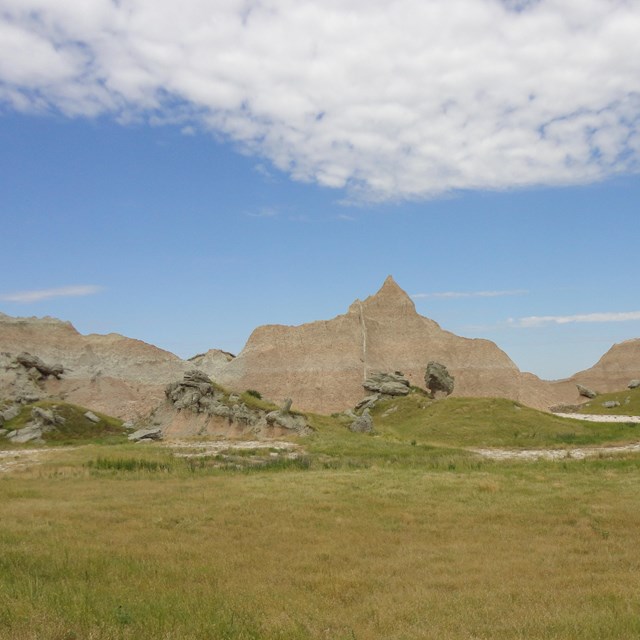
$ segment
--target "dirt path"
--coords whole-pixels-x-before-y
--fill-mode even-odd
[[[175,457],[205,457],[232,450],[248,450],[271,449],[276,452],[293,451],[300,449],[299,445],[285,441],[231,441],[223,440],[221,441],[164,441],[163,445],[173,449]]]
[[[50,449],[25,449],[21,450],[12,450],[0,451],[0,473],[6,472],[28,467],[28,466],[42,462],[42,457],[51,453],[56,450]]]
[[[633,443],[625,445],[571,448],[563,449],[531,449],[527,450],[519,449],[503,449],[473,448],[469,450],[485,458],[496,460],[537,460],[541,459],[548,460],[577,459],[584,459],[590,457],[606,456],[634,452],[640,452],[640,443]]]
[[[607,422],[639,423],[640,423],[640,416],[612,415],[585,414],[575,413],[554,413],[554,415],[561,417],[569,418],[602,423]]]

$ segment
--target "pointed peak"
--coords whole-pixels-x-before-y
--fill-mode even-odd
[[[384,290],[397,290],[405,293],[399,286],[394,279],[392,275],[388,275],[378,293]]]
[[[399,286],[390,274],[385,280],[382,286],[376,293],[365,300],[364,303],[367,307],[374,307],[387,310],[391,312],[396,312],[402,308],[406,312],[415,313],[415,306],[409,295]]]

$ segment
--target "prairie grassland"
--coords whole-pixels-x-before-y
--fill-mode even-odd
[[[640,638],[640,457],[561,462],[495,463],[473,460],[465,453],[389,443],[395,453],[370,456],[369,464],[333,466],[319,452],[309,469],[225,471],[190,466],[159,446],[92,446],[57,452],[55,460],[28,470],[0,476],[0,637],[15,640],[132,639],[375,639],[509,639]],[[86,464],[102,456],[114,461],[113,467]],[[127,466],[115,462],[124,459],[148,461]],[[358,438],[373,448],[374,438]],[[366,460],[364,447],[357,460]]]

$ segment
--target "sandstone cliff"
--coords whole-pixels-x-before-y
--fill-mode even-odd
[[[412,384],[422,386],[426,364],[433,359],[445,364],[456,380],[454,395],[508,397],[536,407],[546,407],[556,402],[547,400],[551,385],[530,374],[522,374],[506,354],[488,340],[462,338],[444,330],[434,321],[419,315],[412,300],[395,282],[392,277],[388,277],[380,291],[363,301],[356,300],[345,314],[328,321],[315,322],[295,327],[273,325],[258,327],[250,337],[243,351],[221,371],[218,379],[222,384],[239,389],[255,388],[274,400],[290,396],[301,409],[318,412],[330,412],[343,410],[356,404],[363,396],[362,382],[373,371],[402,371]]]
[[[614,345],[607,351],[593,367],[577,373],[567,379],[554,382],[551,386],[553,392],[556,396],[560,395],[564,398],[572,396],[575,403],[584,401],[577,392],[575,384],[580,384],[601,393],[613,392],[625,389],[631,380],[640,378],[640,339],[630,339]]]
[[[539,409],[582,402],[575,385],[579,383],[602,392],[624,389],[631,379],[640,377],[640,338],[615,345],[591,368],[563,381],[549,382],[520,371],[507,355],[489,340],[462,338],[440,328],[437,323],[418,314],[410,297],[389,277],[375,295],[354,302],[346,313],[328,321],[319,321],[299,326],[268,325],[256,328],[239,357],[214,349],[185,361],[152,345],[119,335],[81,335],[71,324],[52,318],[15,318],[0,314],[0,397],[16,396],[21,384],[28,395],[37,388],[22,372],[3,365],[12,361],[11,357],[25,350],[50,363],[61,363],[66,371],[60,380],[50,378],[38,383],[42,393],[128,420],[143,416],[163,403],[165,385],[181,378],[185,372],[195,367],[226,387],[240,392],[254,388],[277,403],[290,396],[299,410],[326,412],[341,411],[354,406],[366,394],[361,383],[372,373],[402,371],[412,384],[423,387],[425,367],[430,360],[443,363],[455,378],[454,395],[507,397]]]
[[[133,419],[146,414],[164,400],[164,386],[183,375],[193,364],[182,360],[173,354],[141,341],[116,334],[100,335],[81,335],[70,323],[51,318],[15,318],[0,313],[0,351],[15,355],[24,351],[34,354],[46,361],[60,363],[64,366],[65,372],[61,380],[50,379],[41,384],[43,395],[53,396],[125,419]],[[10,370],[0,376],[0,397],[4,394],[12,395],[20,381]],[[219,360],[211,352],[202,357],[201,368],[208,373],[207,366],[214,375],[219,370]]]

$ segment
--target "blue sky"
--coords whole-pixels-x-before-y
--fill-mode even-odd
[[[551,2],[522,3],[435,1],[426,16],[423,3],[404,0],[402,14],[393,15],[392,3],[375,2],[365,14],[346,3],[221,1],[216,7],[190,0],[178,20],[170,3],[130,0],[126,17],[111,1],[88,0],[82,12],[67,2],[2,0],[0,29],[0,212],[4,240],[0,258],[0,310],[11,315],[52,315],[70,321],[82,332],[123,333],[187,356],[215,347],[238,353],[254,327],[267,323],[298,324],[343,313],[354,299],[375,293],[389,273],[414,299],[418,311],[459,335],[493,339],[522,368],[547,378],[563,377],[591,365],[615,342],[640,336],[640,306],[636,272],[639,226],[640,49],[634,56],[640,4],[587,0],[579,4]],[[387,25],[386,38],[365,35],[381,23]],[[430,27],[443,40],[438,47],[427,38]],[[209,26],[196,38],[193,25]]]

